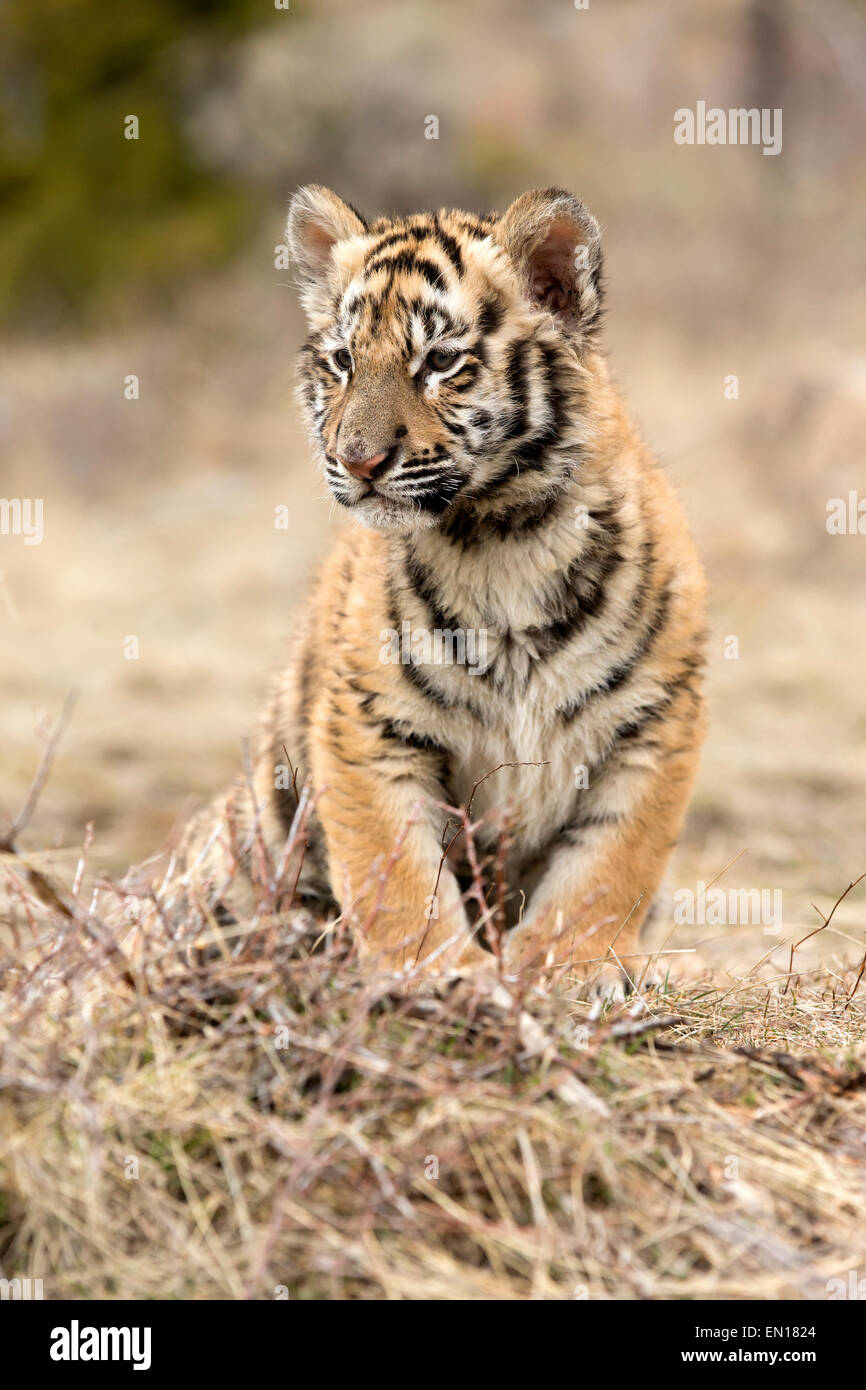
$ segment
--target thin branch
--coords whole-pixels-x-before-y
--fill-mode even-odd
[[[36,772],[23,805],[4,836],[0,836],[0,850],[16,855],[16,840],[28,824],[34,813],[40,796],[51,769],[58,744],[72,715],[78,696],[77,690],[71,690],[67,694],[57,723],[45,746]]]
[[[805,942],[826,929],[829,925],[836,911],[848,894],[866,878],[866,870],[858,878],[851,882],[839,896],[833,906],[828,916],[824,918],[821,925],[792,945],[790,954],[788,972],[789,979],[793,971],[793,962],[794,954]],[[812,904],[816,911],[823,917],[822,911]],[[787,982],[783,994],[787,994]]]

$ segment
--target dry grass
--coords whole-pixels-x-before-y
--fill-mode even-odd
[[[827,1281],[858,1268],[863,1246],[857,1223],[866,1182],[866,1019],[856,970],[692,982],[602,1007],[585,986],[524,989],[495,977],[411,987],[394,978],[376,981],[359,967],[345,922],[325,929],[299,909],[274,913],[263,892],[255,918],[222,932],[205,907],[175,924],[166,912],[131,950],[123,932],[106,926],[108,893],[86,907],[80,892],[60,890],[50,908],[42,870],[28,873],[12,849],[6,859],[20,879],[0,966],[4,996],[0,1011],[0,1267],[4,1276],[42,1278],[48,1298],[112,1299],[322,1298],[415,1299],[713,1299],[826,1297]]]

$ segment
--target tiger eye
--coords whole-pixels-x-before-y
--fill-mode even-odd
[[[462,354],[456,349],[433,349],[427,356],[425,365],[430,369],[438,372],[446,370],[453,365]]]

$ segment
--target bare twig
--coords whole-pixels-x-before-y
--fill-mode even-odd
[[[58,744],[72,715],[79,693],[74,690],[67,693],[61,712],[54,730],[46,742],[37,770],[20,811],[11,823],[6,834],[0,837],[0,850],[16,855],[16,841],[31,819],[51,769]]]
[[[827,929],[837,909],[852,890],[866,878],[866,870],[860,876],[851,882],[839,896],[833,906],[828,916],[824,917],[823,913],[813,903],[812,905],[823,919],[821,924],[791,946],[788,972],[789,978],[793,970],[793,960],[795,952],[809,939]],[[787,983],[783,992],[787,992]]]

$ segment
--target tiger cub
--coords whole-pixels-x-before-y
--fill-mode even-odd
[[[300,361],[300,393],[315,455],[337,504],[358,524],[342,530],[307,602],[293,660],[273,691],[252,773],[222,806],[242,827],[255,821],[272,863],[278,863],[297,810],[298,785],[309,779],[316,800],[297,891],[335,900],[357,925],[362,946],[388,967],[464,968],[490,960],[478,911],[467,912],[465,834],[442,861],[456,825],[447,808],[470,805],[478,855],[501,858],[511,925],[503,941],[506,966],[517,972],[531,961],[614,962],[628,973],[638,970],[637,937],[683,820],[705,727],[701,683],[704,612],[704,578],[679,503],[625,414],[599,346],[602,312],[600,231],[580,200],[559,188],[525,193],[500,218],[449,210],[369,223],[332,191],[310,185],[291,201],[287,237],[310,330]],[[276,775],[288,753],[301,779],[293,785]],[[212,860],[200,852],[189,859],[217,882]]]

